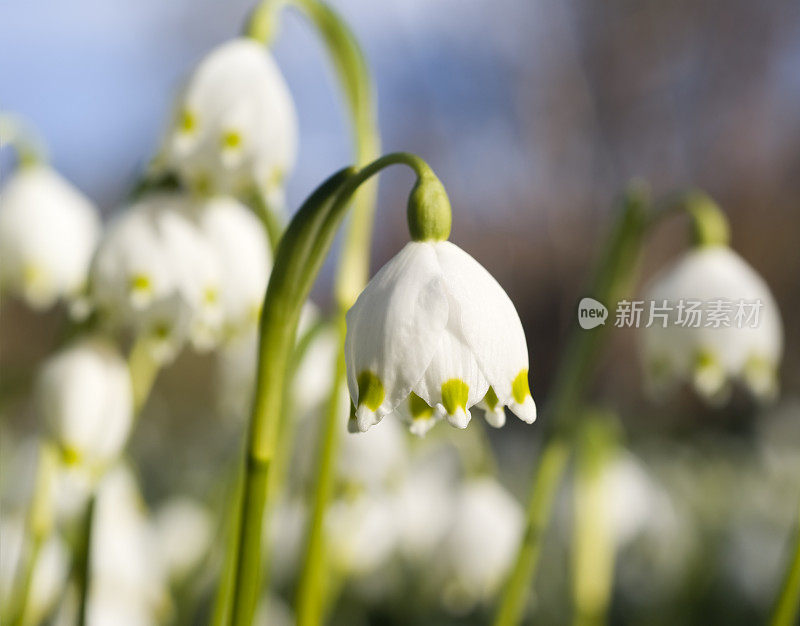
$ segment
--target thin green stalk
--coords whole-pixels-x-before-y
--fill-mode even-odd
[[[549,440],[541,453],[529,494],[529,502],[526,514],[526,527],[514,567],[506,583],[504,599],[495,617],[495,624],[513,624],[518,623],[530,585],[530,579],[538,561],[542,544],[542,537],[547,527],[558,486],[566,468],[570,454],[570,447],[565,438],[558,436]]]
[[[268,515],[283,484],[287,465],[291,456],[294,429],[291,424],[292,410],[292,396],[290,390],[295,371],[312,342],[327,325],[322,321],[310,328],[297,343],[284,387],[282,413],[279,419],[278,434],[278,443],[275,448],[274,458],[268,482],[265,506],[265,510]],[[240,518],[242,498],[243,473],[240,469],[236,474],[236,487],[227,509],[229,513],[225,521],[224,534],[226,538],[226,545],[218,584],[214,600],[211,624],[217,626],[228,623],[232,604],[235,580],[234,570],[237,545],[237,532],[241,522]],[[262,589],[268,585],[268,572],[265,572],[265,579],[262,583]],[[264,555],[268,559],[265,546]]]
[[[599,626],[605,624],[613,583],[615,548],[609,516],[608,497],[605,488],[604,476],[616,447],[615,432],[611,421],[601,415],[588,417],[583,425],[576,449],[576,465],[573,499],[574,505],[572,555],[572,572],[574,607],[573,623],[577,626]]]
[[[33,495],[27,521],[27,536],[30,541],[29,550],[23,550],[19,566],[19,574],[10,609],[9,623],[15,626],[27,623],[31,586],[41,550],[52,531],[53,522],[52,511],[52,493],[53,481],[56,470],[56,454],[54,449],[46,444],[42,444],[39,452],[37,472]]]
[[[379,155],[379,136],[376,120],[373,89],[366,63],[357,41],[339,15],[325,4],[316,0],[262,0],[252,13],[246,28],[246,34],[268,45],[272,43],[277,29],[279,11],[286,6],[293,6],[306,16],[318,32],[334,65],[346,101],[354,138],[356,165],[362,165],[371,161]],[[375,184],[365,184],[356,195],[352,220],[343,250],[335,290],[339,311],[343,313],[355,299],[365,283],[368,272],[368,255],[376,192]],[[259,197],[261,212],[275,252],[283,227],[275,221],[275,212],[266,207],[263,197]],[[282,465],[287,453],[283,450],[272,461],[276,466],[268,483],[268,495],[276,493],[283,479]],[[285,414],[276,427],[280,441],[290,437],[286,432],[288,419]],[[218,591],[218,598],[233,597],[233,589]],[[333,388],[339,387],[343,377],[337,376]],[[228,615],[227,611],[220,611],[218,606],[215,614]],[[284,414],[288,409],[288,404],[284,403]],[[237,584],[235,575],[230,584]],[[262,511],[267,504],[263,503],[259,507]],[[284,394],[288,383],[284,381]]]
[[[324,587],[327,564],[324,529],[325,514],[333,492],[336,474],[336,460],[343,423],[340,419],[344,402],[343,393],[344,384],[335,384],[331,390],[331,394],[321,436],[312,514],[307,537],[306,550],[296,600],[298,626],[309,626],[321,623],[326,605]],[[335,381],[344,380],[346,372],[342,339],[335,369]],[[345,321],[343,313],[336,322],[340,331],[340,338],[344,335]]]
[[[525,532],[521,546],[496,612],[494,622],[495,626],[510,626],[520,623],[538,563],[542,538],[557,490],[567,466],[567,449],[577,422],[584,392],[589,383],[607,331],[603,325],[592,330],[575,329],[570,336],[563,361],[557,375],[553,394],[544,412],[545,426],[543,453],[532,478]],[[647,194],[639,187],[631,187],[622,200],[619,216],[602,255],[598,273],[590,286],[589,295],[608,305],[612,305],[631,289],[647,221]]]
[[[774,606],[770,623],[774,626],[791,626],[797,623],[800,612],[800,517],[799,515],[793,543],[793,553],[787,566],[783,579],[781,589]]]
[[[278,23],[277,16],[282,8],[290,6],[300,11],[316,29],[334,66],[346,102],[354,141],[356,165],[365,165],[380,155],[380,136],[378,131],[374,90],[365,58],[356,38],[338,13],[325,3],[318,0],[262,0],[252,13],[246,29],[248,35],[268,45],[275,39]],[[362,186],[355,197],[353,211],[341,258],[334,289],[339,308],[345,310],[351,306],[367,281],[370,244],[377,186],[369,183]]]
[[[249,206],[251,206],[256,215],[262,223],[270,245],[271,252],[274,256],[285,228],[285,219],[281,211],[276,207],[270,205],[262,192],[258,190],[254,190],[245,200]]]
[[[235,626],[251,624],[260,592],[261,566],[261,535],[269,472],[274,458],[279,424],[283,406],[283,390],[300,313],[357,188],[380,170],[392,164],[403,163],[414,169],[420,180],[436,179],[426,164],[416,156],[404,153],[394,153],[380,158],[360,170],[349,168],[336,173],[318,188],[295,215],[280,244],[266,294],[260,322],[259,357],[254,404],[248,432],[241,517],[237,540],[231,621]]]
[[[91,588],[92,533],[96,498],[94,494],[89,498],[84,516],[80,540],[80,545],[77,553],[76,568],[76,578],[79,601],[78,614],[76,624],[82,626],[87,625],[88,610]]]
[[[133,416],[138,416],[149,396],[156,378],[160,370],[160,365],[152,356],[148,338],[140,338],[135,341],[128,358],[128,365],[130,373],[133,393]]]

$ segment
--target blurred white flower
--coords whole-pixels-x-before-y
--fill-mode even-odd
[[[470,419],[470,408],[481,401],[485,402],[487,422],[499,427],[505,422],[502,408],[505,404],[524,421],[532,423],[537,415],[528,384],[528,356],[524,332],[514,305],[494,278],[472,257],[447,240],[409,243],[374,276],[347,315],[346,353],[349,391],[355,405],[358,429],[366,430],[394,410],[412,422],[444,416],[454,426],[465,429]],[[413,428],[420,434],[426,428]]]
[[[340,573],[357,577],[372,573],[388,561],[397,546],[398,531],[391,499],[384,494],[363,491],[353,494],[348,494],[330,504],[326,514],[325,529],[328,537],[327,542],[332,567]]]
[[[405,433],[396,419],[386,423],[384,427],[364,433],[343,433],[340,451],[338,458],[339,471],[338,476],[345,484],[378,490],[385,489],[393,483],[398,483],[402,476],[407,463],[408,448]]]
[[[211,348],[219,338],[223,320],[221,297],[222,272],[217,251],[192,220],[193,204],[189,196],[157,194],[140,201],[122,213],[105,234],[92,264],[91,278],[93,294],[99,306],[153,342],[155,355],[167,360],[175,354],[188,335],[197,349]]]
[[[618,546],[622,546],[632,541],[643,531],[653,528],[663,528],[675,520],[676,514],[668,495],[661,486],[657,484],[640,461],[632,454],[624,453],[619,455],[605,468],[602,480],[607,500],[610,527]]]
[[[180,582],[198,566],[210,547],[213,534],[213,523],[208,510],[198,502],[188,497],[174,497],[159,507],[152,519],[158,557],[161,561],[164,572],[171,581]]]
[[[778,307],[766,283],[740,256],[726,246],[709,246],[690,250],[654,279],[646,291],[646,298],[661,307],[664,303],[673,308],[665,328],[661,320],[648,327],[644,334],[644,356],[655,386],[664,386],[678,379],[689,380],[700,395],[711,401],[725,400],[732,379],[741,379],[758,397],[770,397],[777,392],[777,371],[783,348],[783,330]],[[699,326],[678,324],[680,301],[701,301],[708,311],[709,303],[721,301],[729,304],[730,325],[718,327],[707,318],[702,319]],[[757,323],[749,317],[753,309],[747,308],[747,319],[736,322],[739,302],[760,303]],[[684,312],[684,320],[688,322],[689,314]]]
[[[429,567],[431,557],[453,523],[455,511],[456,496],[458,492],[457,475],[458,460],[457,455],[447,454],[448,449],[439,446],[425,455],[412,461],[396,496],[396,522],[399,527],[399,548],[402,555],[409,561],[425,568]],[[372,429],[378,431],[383,429]]]
[[[85,512],[87,504],[97,483],[98,477],[92,468],[62,462],[59,466],[54,479],[54,499],[53,503],[55,516],[58,523],[69,524],[76,521]]]
[[[514,559],[521,539],[523,527],[523,511],[518,502],[496,481],[486,478],[464,484],[457,497],[454,518],[454,524],[445,540],[443,557],[444,577],[443,600],[448,608],[457,612],[468,610],[476,604],[490,600],[498,590]]]
[[[240,193],[254,187],[280,203],[284,178],[293,166],[297,147],[297,124],[295,108],[287,85],[277,65],[264,45],[252,39],[238,38],[221,45],[209,53],[194,70],[179,100],[174,121],[164,149],[166,164],[177,171],[186,184],[202,193]]]
[[[266,553],[269,561],[270,578],[279,586],[291,580],[296,573],[302,558],[308,514],[306,505],[302,498],[294,498],[286,496],[278,501],[270,515],[265,516],[265,524],[266,542],[270,546]]]
[[[34,568],[30,584],[23,623],[30,624],[40,623],[52,609],[67,581],[69,559],[67,547],[57,534],[51,534],[41,547]],[[20,562],[25,553],[25,516],[21,514],[13,514],[0,518],[0,606],[9,607],[20,600],[13,595],[19,581],[16,577],[20,570]]]
[[[296,620],[291,609],[283,600],[271,593],[263,596],[253,621],[256,626],[295,626]]]
[[[23,166],[10,176],[0,195],[0,248],[2,255],[0,266],[0,280],[4,289],[21,296],[33,307],[39,309],[47,308],[60,298],[73,300],[81,296],[86,284],[88,267],[101,231],[99,215],[88,199],[50,167],[43,165]]]
[[[134,476],[125,465],[116,465],[104,478],[98,487],[92,528],[91,565],[91,586],[88,611],[90,624],[153,624],[162,622],[157,618],[166,606],[166,584],[158,557],[157,546]]]
[[[225,418],[242,421],[247,418],[252,407],[252,402],[255,386],[255,376],[257,364],[258,336],[257,328],[253,327],[248,333],[238,335],[223,343],[216,355],[215,368],[216,374],[214,378],[216,403],[219,411]]]
[[[133,404],[131,381],[127,365],[114,346],[101,338],[89,338],[80,341],[49,358],[44,364],[39,376],[37,390],[39,405],[54,439],[70,463],[82,464],[93,470],[100,469],[115,459],[124,447],[131,427]]]
[[[219,196],[203,202],[196,211],[195,218],[201,230],[216,251],[220,266],[220,297],[225,319],[225,327],[229,335],[245,332],[256,326],[266,291],[271,265],[271,255],[264,227],[251,210],[232,198]]]
[[[328,324],[320,328],[310,328],[309,332],[313,333],[309,338],[308,343],[297,367],[292,384],[294,407],[299,418],[309,414],[324,404],[329,399],[334,376],[335,367],[340,345],[338,334],[333,326]],[[303,334],[298,330],[298,343],[303,341]]]

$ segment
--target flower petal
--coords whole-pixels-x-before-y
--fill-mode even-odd
[[[506,293],[493,277],[475,259],[452,243],[446,241],[437,243],[436,250],[447,288],[457,308],[461,334],[483,373],[502,404],[521,406],[528,403],[523,397],[515,400],[513,384],[523,370],[528,371],[528,354],[524,331],[516,309]],[[526,417],[530,417],[530,410],[524,410]]]
[[[409,395],[414,384],[426,370],[440,342],[440,336],[448,318],[448,303],[432,244],[420,242],[410,242],[376,274],[347,314],[347,332],[345,348],[349,391],[358,409],[356,413],[360,426],[368,427],[390,412]],[[359,378],[364,386],[369,380],[370,406],[359,399]]]

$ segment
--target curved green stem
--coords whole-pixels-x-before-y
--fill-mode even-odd
[[[553,393],[544,412],[545,424],[545,443],[541,457],[532,477],[523,541],[502,596],[494,620],[495,626],[511,626],[519,623],[523,614],[540,555],[542,538],[557,490],[567,466],[569,443],[578,420],[584,391],[589,382],[607,332],[605,325],[591,330],[575,329],[570,336],[564,358],[557,375]],[[631,187],[622,200],[618,218],[602,256],[598,271],[589,291],[591,296],[609,305],[617,301],[631,289],[647,224],[647,193],[641,187]]]
[[[366,62],[356,39],[336,12],[319,0],[263,0],[256,7],[247,23],[245,34],[269,45],[275,37],[280,9],[291,5],[305,15],[318,32],[334,65],[347,104],[354,140],[356,165],[364,165],[379,156],[380,144],[376,118],[373,89]],[[377,187],[370,183],[362,186],[355,198],[353,216],[345,241],[335,282],[335,297],[341,315],[347,310],[365,284],[368,275],[369,249]],[[268,210],[261,212],[275,252],[283,224],[276,224],[275,213],[265,206],[260,207]],[[272,494],[279,488],[282,471],[276,471],[269,483]],[[334,390],[344,381],[344,373],[337,372],[333,385]],[[232,589],[218,591],[218,598],[229,598],[234,594]],[[278,422],[277,437],[287,439],[280,434],[286,428]],[[227,615],[228,611],[218,606],[216,615]],[[259,197],[260,204],[264,206],[264,198]],[[336,419],[329,410],[330,420]],[[276,465],[282,465],[280,456]],[[235,576],[230,579],[235,585]]]
[[[267,290],[260,322],[259,357],[254,404],[248,432],[240,521],[236,543],[233,573],[233,601],[230,613],[231,622],[237,626],[251,623],[260,592],[262,524],[270,467],[273,462],[284,395],[283,390],[300,313],[327,254],[356,189],[380,170],[395,163],[406,163],[421,177],[433,176],[425,162],[411,154],[397,153],[382,157],[360,170],[348,168],[335,174],[318,188],[295,215],[281,241]]]
[[[358,42],[342,18],[328,5],[318,0],[264,0],[254,10],[246,28],[247,35],[270,45],[276,35],[278,22],[277,15],[284,6],[295,7],[313,24],[322,40],[332,61],[346,101],[354,139],[356,165],[363,165],[375,159],[380,154],[380,139],[377,127],[375,98],[367,64]],[[334,289],[340,307],[349,308],[366,283],[368,275],[369,251],[377,187],[371,183],[363,186],[355,197],[355,206],[343,249]]]
[[[728,245],[730,238],[730,227],[724,211],[706,194],[697,189],[668,196],[656,208],[651,217],[652,226],[677,213],[686,213],[690,219],[691,236],[693,245],[701,247]]]
[[[793,553],[788,564],[782,583],[781,590],[775,603],[770,623],[774,626],[790,626],[797,623],[798,616],[800,612],[800,517],[799,515],[793,543]]]
[[[350,296],[340,293],[337,323],[340,345],[331,392],[318,450],[312,515],[306,542],[306,549],[296,597],[297,622],[299,626],[313,626],[322,622],[326,609],[332,601],[325,589],[326,569],[324,525],[325,514],[333,492],[337,455],[342,422],[348,418],[344,409],[346,403],[342,397],[346,379],[346,370],[343,350],[346,331],[345,314],[351,303]],[[417,204],[411,200],[422,182],[426,182],[425,188],[439,189],[441,185],[426,163],[414,155],[406,153],[394,153],[376,160],[353,177],[353,189],[366,182],[381,169],[392,164],[403,163],[412,168],[417,176],[417,182],[410,195],[409,207]],[[344,262],[339,269],[346,269]]]

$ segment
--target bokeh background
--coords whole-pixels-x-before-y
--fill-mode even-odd
[[[800,4],[793,0],[609,1],[567,0],[333,0],[364,46],[376,85],[384,151],[407,150],[423,155],[446,185],[454,208],[453,240],[473,254],[496,276],[518,307],[529,341],[534,396],[544,405],[568,332],[575,327],[575,307],[589,273],[619,192],[635,177],[648,181],[655,195],[696,186],[709,192],[730,215],[735,249],[766,278],[782,310],[786,337],[781,400],[763,408],[739,393],[725,410],[707,408],[686,391],[656,403],[644,395],[634,330],[615,330],[591,395],[619,413],[626,427],[627,442],[695,514],[688,534],[715,539],[696,551],[694,573],[669,596],[653,596],[622,566],[611,619],[622,622],[751,623],[770,603],[800,489],[798,476],[773,473],[775,453],[800,468],[800,29]],[[0,107],[25,116],[43,135],[55,166],[111,216],[124,201],[164,130],[174,93],[189,69],[211,48],[238,33],[252,1],[142,0],[136,2],[9,0],[0,3]],[[212,437],[198,425],[215,422],[207,395],[213,370],[206,358],[185,354],[174,371],[161,376],[133,445],[146,494],[154,498],[179,486],[201,494],[214,474],[215,462],[236,451],[238,430],[219,426],[225,437]],[[293,208],[327,175],[350,160],[349,134],[333,77],[316,36],[300,17],[287,13],[274,51],[295,98],[300,122],[300,152],[287,191]],[[4,393],[28,387],[34,368],[62,331],[63,317],[56,311],[42,318],[9,301],[0,308],[0,387],[14,430],[32,429],[26,396]],[[406,242],[404,204],[411,175],[393,170],[382,176],[372,266],[378,268]],[[511,420],[505,429],[490,434],[507,483],[523,498],[540,430]],[[545,621],[560,619],[568,587],[563,546],[553,541],[542,570],[554,572],[543,586]],[[677,220],[650,238],[641,270],[645,279],[686,246],[686,224]],[[330,304],[330,262],[313,294],[323,310]],[[4,154],[0,178],[7,176],[11,160]]]

